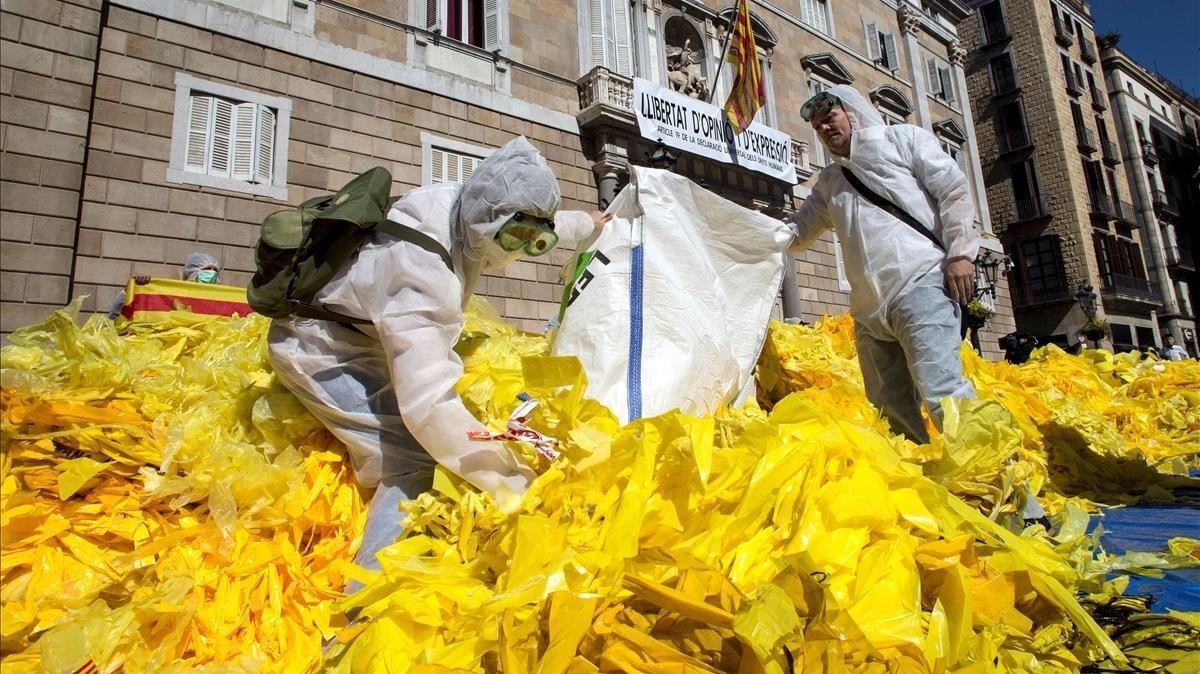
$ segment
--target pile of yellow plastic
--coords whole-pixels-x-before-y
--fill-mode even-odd
[[[1071,562],[1076,550],[1089,550],[1082,509],[1055,549],[1040,526],[1015,535],[948,490],[976,485],[996,491],[997,507],[1011,508],[1012,483],[1037,476],[1037,463],[1021,458],[1027,443],[1018,420],[993,400],[949,404],[946,433],[925,450],[890,435],[861,392],[848,321],[832,320],[817,329],[775,327],[763,360],[764,398],[782,392],[768,415],[754,407],[700,419],[673,413],[619,427],[613,414],[580,396],[584,381],[576,360],[547,357],[545,343],[476,316],[460,349],[467,371],[459,391],[478,416],[500,429],[521,391],[541,399],[532,426],[559,439],[565,456],[548,467],[522,502],[494,503],[443,476],[436,489],[411,505],[410,535],[381,553],[381,573],[361,575],[367,588],[342,604],[359,617],[341,633],[329,666],[342,672],[653,672],[918,671],[1072,671],[1091,661],[1125,662],[1125,657],[1075,598],[1078,591],[1113,594],[1095,572],[1084,577]],[[927,478],[917,460],[929,461]]]
[[[76,305],[31,328],[15,333],[3,351],[0,465],[0,645],[3,671],[70,672],[89,667],[105,672],[172,672],[218,665],[231,672],[298,672],[318,662],[332,607],[346,581],[344,570],[360,540],[364,508],[339,444],[276,383],[264,358],[266,321],[260,317],[234,320],[177,313],[152,324],[131,324],[123,337],[103,318],[76,327]]]

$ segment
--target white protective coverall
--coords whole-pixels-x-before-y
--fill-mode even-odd
[[[492,239],[500,227],[517,212],[553,220],[561,242],[570,244],[591,235],[594,226],[588,213],[558,210],[561,194],[555,177],[544,159],[524,137],[518,137],[486,158],[467,181],[413,189],[394,204],[387,217],[433,237],[450,252],[456,269],[452,271],[433,253],[379,231],[315,298],[317,304],[337,313],[372,321],[353,330],[329,321],[295,318],[274,321],[269,336],[270,359],[279,379],[348,447],[359,484],[378,487],[369,508],[363,544],[355,561],[361,566],[378,569],[375,552],[396,540],[403,531],[403,517],[396,506],[402,501],[414,498],[431,486],[436,461],[484,491],[524,493],[535,474],[500,442],[468,440],[467,431],[486,429],[463,405],[454,388],[464,369],[454,347],[465,320],[463,311],[482,270],[501,267],[523,254],[506,252]]]
[[[831,86],[829,93],[839,98],[852,126],[850,156],[836,156],[820,173],[811,194],[791,217],[796,237],[791,250],[805,250],[828,228],[834,228],[840,240],[856,330],[856,343],[868,398],[883,412],[893,426],[915,442],[929,441],[919,409],[922,401],[940,428],[941,418],[940,402],[945,396],[975,397],[973,386],[962,376],[960,322],[961,309],[945,288],[943,272],[948,261],[958,257],[973,261],[982,240],[974,226],[974,207],[965,175],[932,134],[920,127],[904,124],[888,126],[868,99],[848,85]],[[847,166],[864,184],[902,209],[933,232],[945,245],[945,253],[919,232],[866,199],[845,179],[840,167]]]

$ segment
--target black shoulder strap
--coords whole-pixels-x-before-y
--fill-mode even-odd
[[[942,251],[947,252],[944,244],[927,228],[908,213],[885,198],[876,193],[867,186],[847,166],[840,166],[841,170],[845,178],[860,194],[874,205],[887,212],[911,227],[931,241]]]
[[[414,244],[439,256],[448,269],[454,270],[453,261],[451,255],[441,244],[431,237],[413,228],[386,219],[376,225],[377,229],[399,240]],[[370,321],[333,312],[317,306],[306,304],[299,304],[293,308],[292,314],[299,317],[317,319],[340,323],[352,329],[354,325],[370,324]]]

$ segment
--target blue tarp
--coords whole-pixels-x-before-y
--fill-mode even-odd
[[[1161,552],[1166,550],[1168,540],[1175,537],[1200,538],[1200,505],[1137,505],[1106,510],[1101,517],[1093,518],[1091,525],[1102,524],[1101,546],[1110,554],[1121,554],[1127,551]],[[1149,578],[1131,574],[1127,595],[1150,595],[1156,598],[1151,610],[1162,613],[1169,609],[1184,611],[1200,611],[1200,568],[1168,570],[1162,579]]]

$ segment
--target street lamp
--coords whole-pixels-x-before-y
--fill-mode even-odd
[[[1097,296],[1091,283],[1082,283],[1074,294],[1074,298],[1087,318],[1089,322],[1095,319],[1096,309],[1096,302]]]
[[[666,145],[659,141],[652,151],[648,155],[647,160],[650,166],[654,168],[674,171],[678,157],[677,153],[671,151]]]
[[[988,294],[994,304],[996,287],[1000,274],[1006,274],[1011,267],[1011,260],[1006,256],[994,254],[992,250],[986,248],[982,254],[975,259],[976,279],[982,274],[984,282],[978,286],[973,295],[973,302],[968,305],[964,318],[964,325],[970,332],[971,342],[976,351],[982,353],[978,334],[978,330],[984,326],[992,313],[991,309],[977,300]]]

